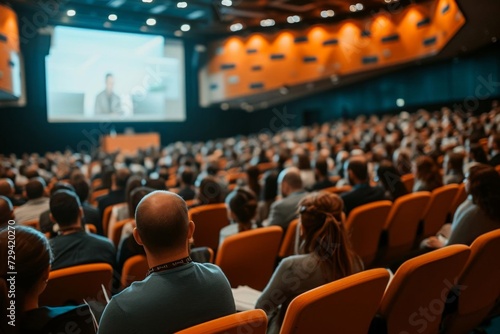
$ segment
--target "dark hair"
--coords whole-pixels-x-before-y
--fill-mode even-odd
[[[349,171],[349,169],[360,182],[364,183],[368,181],[368,166],[366,161],[362,161],[358,159],[350,159],[349,161],[347,170]]]
[[[390,193],[391,200],[395,200],[400,197],[407,194],[408,192],[405,186],[401,180],[398,170],[394,166],[388,159],[381,161],[377,170],[377,176],[379,180],[382,184],[386,191]]]
[[[344,203],[338,195],[326,192],[316,192],[308,195],[301,200],[298,205],[300,222],[303,227],[304,239],[302,246],[302,251],[306,253],[314,253],[318,258],[325,279],[331,281],[348,276],[355,272],[355,266],[356,256],[353,251],[342,220],[342,215]]]
[[[188,209],[184,200],[179,196],[171,192],[163,191],[154,191],[143,198],[137,207],[135,218],[138,232],[145,247],[152,252],[159,252],[176,249],[182,246],[187,241],[188,225],[189,221],[188,216]],[[153,205],[151,198],[158,196],[164,196],[167,195],[173,197],[172,203],[168,203],[168,207],[159,206],[165,204],[161,201],[155,201]]]
[[[154,179],[148,178],[146,181],[145,186],[152,188],[156,190],[167,190],[166,182],[164,178],[162,177],[158,177],[160,178]]]
[[[264,176],[264,185],[262,190],[261,199],[261,200],[266,201],[274,201],[277,195],[278,189],[278,172],[276,171],[268,171]]]
[[[296,156],[297,158],[297,168],[299,168],[301,170],[307,170],[311,169],[311,165],[309,157],[307,154],[300,154]]]
[[[302,180],[299,172],[297,171],[290,170],[283,176],[282,183],[286,183],[287,184],[293,189],[301,189],[303,186]]]
[[[67,190],[59,190],[53,194],[50,199],[50,211],[54,219],[59,225],[62,228],[73,224],[77,221],[80,211],[81,204],[79,199],[75,193]]]
[[[194,181],[194,173],[191,168],[187,167],[183,167],[182,170],[181,175],[181,179],[183,183],[189,186],[193,185]]]
[[[488,159],[485,151],[482,145],[480,144],[471,144],[470,149],[470,155],[472,155],[473,159],[475,162],[487,164],[488,163]]]
[[[45,183],[45,182],[42,178],[38,177],[29,180],[29,182],[25,185],[25,189],[26,193],[28,199],[36,199],[42,197],[44,193]]]
[[[115,172],[113,167],[109,166],[105,166],[107,167],[104,167],[102,172],[101,175],[102,184],[101,187],[103,189],[110,189],[112,184],[112,176]]]
[[[136,175],[132,176],[128,179],[125,191],[126,203],[130,203],[131,195],[132,192],[139,187],[143,186],[143,179],[139,176]],[[135,210],[130,211],[130,205],[129,207],[129,217],[133,217]]]
[[[237,220],[236,222],[239,223],[239,232],[251,229],[251,223],[256,214],[258,204],[257,199],[255,195],[251,190],[242,188],[238,188],[227,196],[226,200],[226,204],[230,211],[236,216]]]
[[[68,190],[74,192],[75,192],[75,190],[74,186],[68,183],[59,181],[60,182],[56,182],[52,187],[50,191],[50,196],[51,196],[56,192],[59,190]]]
[[[442,178],[438,166],[433,159],[427,156],[419,156],[416,160],[416,178],[424,182],[427,188],[427,190],[431,191],[443,185]]]
[[[12,219],[13,206],[12,203],[9,198],[8,198],[4,196],[0,195],[0,227],[1,227],[8,223],[9,220]]]
[[[144,187],[140,186],[142,187],[135,188],[130,194],[128,198],[128,204],[129,216],[130,218],[134,218],[137,207],[143,197],[152,192],[156,190],[148,187]]]
[[[15,271],[17,272],[15,284],[16,286],[16,310],[18,323],[22,323],[20,319],[24,310],[22,308],[28,295],[31,291],[37,282],[43,278],[44,273],[49,267],[52,260],[52,252],[47,238],[41,233],[33,228],[17,225],[15,237],[15,258],[16,256]],[[0,273],[0,289],[5,295],[8,285],[6,281],[8,277],[7,273],[11,271],[8,267],[8,263],[7,259],[9,247],[9,232],[6,228],[0,231],[0,264],[1,268]],[[1,309],[0,313],[4,320],[1,322],[0,329],[7,323],[5,320],[6,316],[5,312],[7,305],[0,305]],[[4,304],[8,300],[6,295],[0,297],[0,304]]]
[[[88,199],[89,191],[89,185],[88,183],[85,179],[81,178],[77,178],[79,179],[71,180],[71,183],[74,188],[75,193],[76,193],[79,198],[80,202],[83,203]]]
[[[215,178],[211,176],[208,176],[202,179],[199,187],[199,191],[197,195],[197,199],[200,204],[209,204],[222,203],[224,199],[224,196],[222,188]]]
[[[259,181],[260,169],[256,166],[251,166],[247,168],[246,172],[248,180],[248,187],[252,190],[254,194],[260,194],[261,188]]]
[[[129,170],[126,168],[121,168],[115,172],[115,183],[118,188],[122,189],[126,187],[128,179],[129,179],[130,175],[131,175]]]
[[[328,176],[328,164],[326,159],[322,158],[318,158],[315,163],[315,168],[319,174],[319,175],[324,177]]]
[[[474,204],[478,205],[481,210],[485,213],[487,217],[494,221],[500,222],[500,174],[492,167],[487,168],[482,168],[470,174],[469,180],[470,184],[469,188],[469,192],[472,196]]]
[[[448,171],[453,171],[463,175],[464,155],[460,153],[451,152],[449,153],[448,154],[448,160],[447,167]]]

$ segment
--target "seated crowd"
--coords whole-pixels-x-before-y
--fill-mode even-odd
[[[16,247],[18,277],[30,277],[18,284],[20,298],[16,306],[24,327],[20,332],[57,331],[69,319],[75,318],[83,333],[94,333],[95,329],[89,325],[89,310],[82,306],[53,308],[38,305],[38,296],[43,292],[50,271],[90,263],[109,263],[115,270],[114,296],[100,318],[99,333],[174,332],[236,311],[229,283],[221,269],[209,263],[208,256],[196,256],[196,251],[195,224],[188,217],[189,209],[212,204],[225,203],[230,224],[220,230],[219,247],[232,235],[269,226],[280,226],[285,233],[293,219],[299,218],[296,254],[282,259],[255,306],[264,310],[269,316],[269,333],[278,333],[288,304],[298,295],[319,286],[364,270],[365,266],[351,246],[345,224],[352,210],[364,204],[385,200],[395,201],[411,192],[433,191],[447,184],[465,182],[467,198],[437,235],[423,240],[421,245],[423,252],[453,244],[471,244],[476,237],[500,227],[500,174],[493,168],[500,165],[500,109],[477,115],[465,114],[444,108],[437,112],[420,111],[414,114],[361,117],[292,130],[284,129],[273,135],[263,134],[193,143],[173,143],[161,150],[149,149],[130,156],[117,152],[109,155],[99,150],[91,154],[66,152],[0,157],[0,236],[3,258],[7,252],[7,224],[14,219],[17,228]],[[125,262],[134,255],[145,255],[150,269],[147,277],[120,292],[119,281]],[[3,264],[0,274],[0,289],[6,290],[7,266]],[[400,178],[412,174],[415,180],[410,190]],[[36,220],[41,233],[23,226]],[[273,294],[277,291],[282,293],[278,302]],[[307,276],[296,271],[308,269]],[[119,225],[119,235],[113,235]]]

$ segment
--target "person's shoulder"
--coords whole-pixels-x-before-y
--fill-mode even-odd
[[[103,245],[103,246],[108,247],[110,246],[114,248],[114,246],[111,241],[107,238],[103,236],[92,233],[84,233],[83,239],[84,238],[90,242],[94,242],[92,243]]]
[[[207,274],[214,275],[224,275],[221,269],[217,265],[210,263],[203,263],[193,262],[194,266],[196,270],[201,271]]]

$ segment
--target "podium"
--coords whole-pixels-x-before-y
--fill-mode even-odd
[[[110,135],[106,135],[101,137],[101,147],[104,152],[109,153],[114,152],[118,150],[123,153],[130,154],[136,154],[139,149],[146,149],[152,147],[158,148],[161,145],[160,136],[158,133],[144,133],[140,134],[130,134]]]

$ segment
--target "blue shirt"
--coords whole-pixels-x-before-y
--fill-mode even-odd
[[[211,264],[202,264],[193,262],[177,268],[154,273],[150,275],[142,281],[133,283],[130,287],[113,297],[103,313],[99,327],[99,334],[154,333],[172,333],[204,322],[235,313],[235,305],[229,282],[218,266]]]

